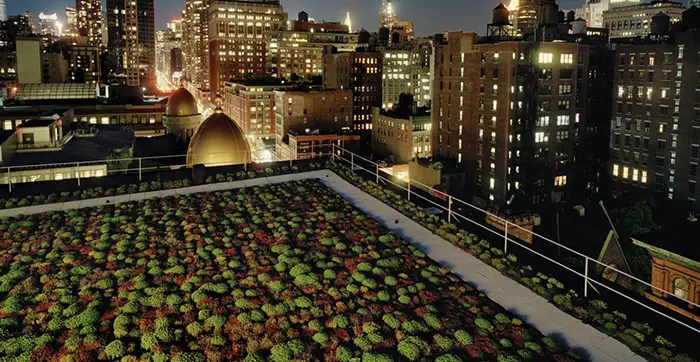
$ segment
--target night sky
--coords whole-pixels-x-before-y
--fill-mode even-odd
[[[490,21],[491,15],[490,10],[498,4],[500,0],[393,0],[402,20],[412,20],[415,25],[416,34],[422,36],[452,30],[476,31],[484,34],[486,24]],[[350,11],[354,28],[363,27],[372,31],[376,31],[377,13],[379,9],[380,0],[281,0],[283,7],[289,14],[290,19],[294,19],[299,11],[304,10],[317,20],[340,21],[344,19],[346,11]],[[74,6],[74,2],[55,0],[5,0],[8,14],[12,15],[28,10],[36,14],[43,11],[49,13],[57,12],[62,20],[65,16],[64,9],[67,4]],[[168,19],[179,15],[184,5],[184,0],[156,0],[156,29],[164,28]],[[559,0],[560,8],[575,8],[581,5],[585,0]]]

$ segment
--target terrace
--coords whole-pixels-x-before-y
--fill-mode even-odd
[[[65,210],[106,210],[111,211],[124,207],[131,208],[154,203],[153,198],[162,199],[161,204],[168,203],[176,210],[180,208],[194,212],[190,197],[220,201],[233,199],[237,192],[226,194],[224,190],[251,190],[263,193],[275,184],[287,185],[304,180],[320,179],[323,185],[381,224],[383,228],[388,228],[392,233],[406,240],[412,246],[421,251],[462,280],[475,286],[488,297],[507,310],[500,308],[486,298],[476,309],[471,298],[469,303],[448,308],[442,303],[433,303],[441,307],[434,311],[442,325],[453,318],[460,321],[461,330],[453,326],[444,329],[438,328],[431,332],[409,332],[401,328],[394,335],[382,325],[381,332],[375,333],[374,327],[368,327],[369,333],[360,324],[353,339],[345,340],[323,328],[301,328],[301,340],[305,347],[301,353],[318,359],[332,352],[337,360],[345,360],[346,352],[358,358],[380,360],[382,356],[412,360],[422,356],[435,358],[442,361],[464,360],[474,358],[480,359],[517,360],[571,360],[576,358],[568,354],[549,339],[535,337],[530,340],[513,338],[511,327],[522,320],[564,345],[566,349],[574,351],[584,359],[596,361],[641,361],[645,359],[617,340],[625,333],[639,340],[655,340],[653,347],[642,346],[641,341],[635,350],[642,351],[647,359],[692,361],[680,355],[675,355],[669,342],[652,331],[648,325],[640,327],[633,322],[630,328],[625,327],[628,317],[621,318],[620,313],[607,310],[607,304],[600,300],[585,300],[586,310],[594,309],[605,324],[612,324],[619,333],[601,332],[593,312],[587,311],[589,317],[584,319],[580,313],[574,313],[574,307],[567,309],[565,304],[577,304],[578,295],[573,291],[566,293],[560,282],[544,275],[527,270],[527,266],[520,266],[512,249],[518,247],[527,247],[513,237],[506,236],[505,251],[501,252],[476,235],[457,228],[464,213],[454,205],[455,201],[448,196],[446,204],[436,204],[438,209],[444,209],[445,221],[436,215],[427,215],[417,203],[425,202],[427,193],[421,192],[415,184],[413,189],[408,184],[408,196],[414,198],[414,203],[405,200],[383,187],[397,186],[395,181],[354,161],[361,162],[360,156],[346,157],[348,152],[343,151],[340,155],[334,151],[335,160],[328,164],[329,169],[298,173],[301,169],[308,169],[301,165],[294,170],[284,164],[289,174],[273,175],[275,171],[253,171],[246,166],[244,173],[229,172],[229,176],[213,177],[208,184],[183,187],[183,183],[172,183],[173,189],[159,189],[143,192],[116,192],[109,196],[90,194],[93,198],[47,204],[0,210],[2,232],[6,232],[8,226],[32,216],[48,215],[54,218]],[[529,275],[528,280],[544,279],[545,292],[518,279],[514,280],[515,269],[523,275]],[[119,352],[118,344],[100,340],[106,344],[96,350],[99,355]],[[588,293],[588,286],[602,288],[591,275],[589,279],[587,267],[585,273],[580,273],[586,280],[584,293]],[[360,220],[354,227],[363,229],[366,224],[372,225],[372,221],[348,210],[344,210]],[[404,304],[399,300],[402,292],[389,288],[390,299],[382,302],[391,304],[395,301]],[[268,346],[270,350],[261,349],[261,356],[270,353],[270,359],[285,348]],[[7,261],[0,259],[0,278],[8,278]],[[416,299],[411,299],[406,308],[400,308],[395,311],[406,314],[415,308]],[[350,285],[354,279],[365,294],[372,289],[353,275]],[[463,286],[448,273],[443,275],[450,281],[443,286]],[[218,327],[204,323],[206,331],[217,335]],[[656,351],[664,347],[672,354],[665,359],[657,357],[665,354]],[[280,345],[292,348],[298,340],[294,338]],[[466,338],[460,330],[464,331],[471,339],[481,340],[477,347]],[[357,175],[363,172],[371,177],[375,182],[368,181]],[[333,200],[321,187],[317,194],[330,197],[324,201]],[[237,322],[229,318],[229,323],[240,324],[241,317],[238,313]],[[1,253],[8,253],[7,244],[2,244]],[[487,259],[484,254],[476,251],[480,249],[491,254]],[[0,299],[10,300],[0,290]],[[408,210],[415,211],[415,216],[406,216]],[[363,246],[371,249],[376,240]],[[0,330],[13,330],[12,325],[7,328],[0,326]],[[333,323],[324,323],[325,327],[332,328]],[[357,294],[346,294],[343,289],[343,298]],[[634,330],[639,330],[640,338],[634,334]],[[171,351],[171,356],[178,357],[177,352]],[[362,298],[358,297],[357,303],[363,304]],[[0,314],[0,322],[4,323],[2,317],[7,315]],[[624,341],[628,345],[637,346],[629,341]],[[204,202],[202,209],[210,209]],[[342,163],[349,163],[348,167],[343,167]],[[454,313],[448,319],[446,313]],[[546,301],[553,298],[554,304]],[[228,343],[217,339],[217,343]],[[370,341],[359,339],[364,336]],[[21,217],[16,220],[7,217]],[[512,251],[507,251],[509,243]],[[55,342],[50,342],[52,346],[56,347]],[[425,223],[423,217],[431,222]],[[319,240],[321,247],[326,246]],[[129,343],[127,337],[123,343]],[[192,353],[199,353],[193,348]],[[353,259],[363,257],[356,255]],[[466,285],[465,290],[472,288]],[[269,317],[275,316],[266,312]],[[478,225],[470,225],[475,229]],[[530,330],[530,334],[538,334]],[[353,248],[354,244],[346,246]],[[535,292],[525,287],[531,287]],[[144,342],[141,338],[141,348]],[[156,332],[158,323],[156,319]]]

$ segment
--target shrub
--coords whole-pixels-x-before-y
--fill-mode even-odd
[[[285,362],[290,361],[293,357],[292,351],[288,348],[286,344],[278,344],[273,346],[271,350],[270,360],[277,362]]]
[[[483,330],[490,331],[493,329],[493,325],[487,320],[481,318],[477,318],[475,321],[476,326]]]
[[[469,345],[473,344],[473,339],[471,335],[467,332],[461,329],[454,332],[454,336],[459,343],[465,346],[469,346]]]
[[[531,342],[525,342],[524,345],[524,347],[533,352],[537,353],[537,354],[541,353],[541,348],[537,343]]]
[[[105,347],[105,353],[107,357],[108,358],[113,360],[121,358],[124,354],[125,353],[125,349],[121,341],[119,340],[115,340],[111,342]]]
[[[420,357],[421,353],[420,348],[414,344],[404,340],[398,344],[397,349],[399,353],[411,361],[415,361]]]
[[[384,283],[389,286],[396,286],[398,283],[397,279],[395,277],[391,276],[387,276],[384,280]]]
[[[324,332],[317,332],[312,337],[314,341],[324,347],[327,346],[328,342],[330,338],[328,334]]]
[[[435,359],[435,362],[463,362],[463,361],[459,356],[452,354],[445,354],[440,356]]]
[[[393,362],[393,359],[388,356],[384,354],[368,353],[363,353],[361,362]]]
[[[504,348],[508,348],[512,347],[512,343],[507,339],[505,338],[503,338],[499,340],[499,345]]]
[[[352,358],[353,356],[351,352],[346,348],[342,346],[338,346],[335,353],[336,358],[342,362],[349,362]]]
[[[185,352],[174,357],[171,361],[172,362],[203,362],[207,361],[207,360],[206,356],[200,353],[192,352]]]
[[[382,318],[383,321],[391,328],[395,330],[399,329],[401,326],[401,324],[398,319],[391,315],[385,314]]]
[[[454,346],[454,342],[451,338],[438,334],[437,334],[433,336],[435,343],[441,351],[447,351],[451,350]]]

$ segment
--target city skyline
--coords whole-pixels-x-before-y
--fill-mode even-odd
[[[490,20],[490,11],[501,2],[497,0],[478,1],[474,0],[459,1],[455,0],[443,0],[451,5],[433,9],[429,8],[433,4],[415,0],[396,0],[394,5],[400,17],[414,22],[417,36],[425,36],[455,30],[474,31],[481,34],[485,32],[486,25]],[[308,12],[310,16],[318,21],[324,20],[343,23],[348,10],[351,14],[354,30],[364,28],[370,31],[376,31],[376,15],[380,8],[381,1],[377,0],[357,0],[353,2],[349,6],[342,2],[319,0],[280,0],[284,10],[290,15],[290,19],[295,18],[297,13],[303,10]],[[61,22],[65,23],[65,6],[75,6],[74,2],[62,0],[38,0],[27,3],[16,0],[6,1],[8,16],[15,15],[27,10],[36,14],[40,12],[51,13],[57,13]],[[181,11],[184,7],[184,1],[156,0],[155,5],[156,17],[155,21],[156,29],[163,29],[170,19],[179,17]],[[585,0],[559,0],[560,9],[573,9],[582,5]],[[452,10],[448,12],[439,11],[448,7]],[[506,6],[511,1],[503,1]]]

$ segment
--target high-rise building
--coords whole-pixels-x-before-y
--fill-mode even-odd
[[[613,8],[624,6],[636,5],[640,3],[640,0],[586,0],[583,6],[575,11],[576,16],[585,19],[589,27],[603,28],[604,24],[603,13]]]
[[[603,13],[603,19],[604,27],[609,30],[610,38],[645,37],[650,34],[652,18],[656,15],[660,13],[666,14],[670,17],[671,23],[680,22],[682,14],[686,9],[684,4],[680,2],[668,1],[654,1],[649,3],[642,3],[624,6],[615,7]]]
[[[267,45],[271,32],[279,31],[285,27],[287,20],[287,16],[278,0],[239,0],[233,1],[215,0],[209,3],[208,17],[209,21],[210,94],[214,95],[220,91],[226,81],[236,78],[240,78],[247,74],[267,74]]]
[[[31,37],[29,38],[18,38],[16,43],[17,63],[17,81],[21,84],[33,84],[42,82],[41,61],[40,55],[41,41],[38,37]]]
[[[31,33],[36,34],[39,32],[39,27],[37,17],[30,11],[25,11],[20,14],[21,15],[25,18],[28,23]]]
[[[325,89],[351,90],[353,95],[353,110],[352,114],[353,120],[352,124],[353,130],[360,130],[367,131],[371,130],[372,118],[372,108],[381,107],[382,99],[382,81],[383,59],[381,52],[358,51],[352,52],[337,53],[329,52],[324,54],[323,71],[323,83]]]
[[[185,7],[183,11],[183,60],[184,76],[195,88],[204,89],[209,89],[209,76],[210,72],[209,65],[210,62],[208,41],[209,37],[208,27],[207,8],[206,2],[202,0],[186,0]]]
[[[183,69],[183,54],[182,50],[183,44],[182,19],[175,19],[170,21],[165,29],[156,32],[156,68],[159,73],[171,78],[174,72],[181,72]]]
[[[259,80],[238,80],[225,83],[223,95],[224,100],[223,107],[225,113],[229,115],[243,131],[249,139],[249,143],[256,149],[259,143],[258,138],[274,138],[275,130],[275,91],[291,89],[294,86],[290,84],[282,84],[280,80],[265,79]]]
[[[101,68],[100,57],[101,51],[101,47],[84,43],[79,43],[71,44],[66,47],[65,54],[68,64],[68,82],[77,83],[86,83],[96,85],[100,84]]]
[[[352,33],[352,21],[350,16],[350,12],[347,12],[346,15],[346,17],[344,21],[344,25],[347,26],[348,30],[348,32]]]
[[[140,86],[153,91],[156,87],[156,54],[154,0],[107,0],[108,47],[113,56],[112,63],[114,69],[110,71],[117,82],[131,86]]]
[[[0,0],[0,21],[6,21],[7,19],[6,7],[5,0]]]
[[[77,23],[78,35],[82,37],[86,37],[89,45],[98,47],[102,46],[102,34],[103,22],[101,0],[76,0]]]
[[[382,86],[382,109],[389,110],[399,103],[400,94],[411,94],[416,107],[430,107],[431,101],[431,83],[433,48],[431,39],[415,39],[403,47],[399,48],[388,48],[381,51],[383,55]]]
[[[293,150],[290,150],[289,143],[290,134],[301,134],[317,130],[325,132],[336,133],[344,130],[349,131],[352,124],[353,100],[353,93],[348,90],[295,90],[275,91],[275,129],[276,155],[278,159],[285,160],[295,156]]]
[[[611,158],[610,173],[618,189],[637,192],[644,191],[655,194],[660,200],[670,200],[678,207],[700,210],[700,173],[698,169],[700,164],[700,126],[697,109],[700,105],[696,88],[700,77],[696,70],[700,65],[700,43],[695,35],[698,29],[688,29],[688,31],[676,33],[673,38],[661,37],[657,40],[648,39],[634,43],[617,45],[615,56],[613,114],[611,128]]]
[[[325,46],[333,46],[340,52],[354,51],[358,46],[359,34],[349,34],[347,25],[336,23],[318,23],[306,21],[301,18],[293,23],[291,29],[274,31],[270,33],[268,49],[269,71],[278,78],[289,79],[297,78],[306,80],[316,76],[321,76],[323,71],[323,55]]]
[[[379,28],[385,27],[391,30],[398,23],[399,19],[393,4],[392,5],[392,0],[382,0],[381,6],[381,10],[378,15],[379,21]]]
[[[68,38],[73,38],[78,37],[78,28],[77,11],[75,8],[66,6],[65,9],[66,23],[63,29],[62,36]]]
[[[60,32],[59,27],[58,17],[56,13],[51,14],[47,14],[43,13],[39,13],[40,29],[39,33],[42,35],[61,36]]]
[[[597,173],[595,169],[601,162],[590,161],[587,156],[595,153],[593,139],[600,137],[596,122],[607,117],[589,117],[589,98],[604,95],[591,92],[589,88],[603,76],[593,66],[591,46],[577,43],[558,42],[502,41],[478,43],[475,33],[448,33],[444,41],[436,45],[433,90],[433,155],[454,160],[457,166],[465,171],[468,189],[478,189],[478,193],[499,207],[529,207],[551,202],[569,202],[596,188]]]

